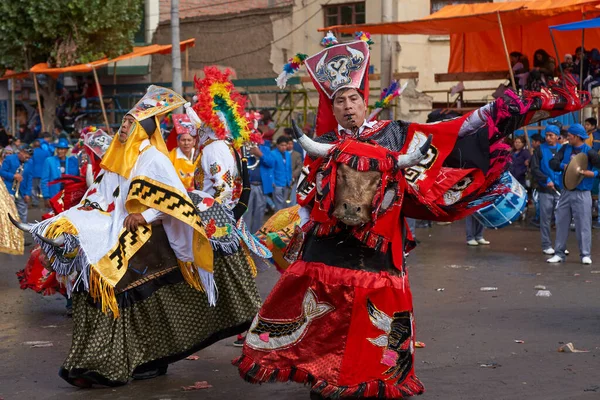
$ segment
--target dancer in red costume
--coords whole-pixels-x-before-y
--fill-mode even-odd
[[[581,101],[574,86],[554,87],[543,93],[527,93],[522,98],[509,91],[496,101],[468,115],[437,124],[419,124],[400,121],[367,122],[369,47],[363,40],[339,45],[329,34],[326,38],[332,46],[309,58],[297,56],[295,60],[303,60],[320,95],[315,142],[295,127],[296,136],[310,157],[305,164],[308,170],[298,187],[298,199],[305,238],[298,258],[284,273],[265,302],[249,329],[242,355],[234,361],[242,377],[250,383],[293,381],[311,385],[311,398],[326,399],[353,398],[398,399],[423,393],[424,388],[414,371],[415,328],[411,293],[404,254],[410,249],[404,217],[444,221],[459,219],[490,203],[508,189],[497,182],[508,166],[510,149],[503,142],[504,137],[529,122],[580,109],[590,98]],[[365,198],[371,192],[367,207],[356,208],[352,196]],[[372,192],[356,185],[371,181]],[[289,67],[277,80],[281,84],[290,73]],[[346,178],[356,176],[354,187]]]

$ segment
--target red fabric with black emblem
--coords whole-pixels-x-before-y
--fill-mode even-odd
[[[257,318],[288,323],[302,317],[303,297],[310,288],[319,304],[325,303],[332,307],[331,311],[311,321],[302,337],[290,345],[268,350],[252,348],[247,340],[241,357],[234,361],[244,378],[255,383],[273,381],[293,381],[310,384],[322,391],[322,395],[348,397],[356,394],[364,383],[364,395],[377,396],[381,393],[390,399],[423,393],[423,387],[415,375],[413,354],[414,328],[412,324],[412,297],[407,276],[393,276],[385,272],[378,273],[337,268],[318,263],[296,261],[282,276],[263,305]],[[396,353],[374,344],[368,339],[375,339],[382,335],[387,337],[389,333],[381,330],[371,321],[367,305],[368,300],[388,317],[393,318],[396,313],[405,313],[410,316],[409,334],[399,346],[400,356],[396,357]],[[390,379],[388,371],[396,359],[403,360],[404,380]],[[249,335],[254,334],[251,327]]]

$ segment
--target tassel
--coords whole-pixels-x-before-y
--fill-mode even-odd
[[[102,312],[107,314],[109,310],[112,312],[114,320],[120,316],[118,305],[114,291],[114,288],[108,283],[104,279],[99,273],[92,268],[90,272],[89,287],[89,294],[96,302],[100,302]]]
[[[192,261],[185,262],[178,259],[178,263],[181,272],[186,282],[192,287],[197,290],[205,292],[207,296],[209,305],[215,306],[218,295],[218,291],[214,279],[213,273],[204,270],[200,268],[195,267]]]
[[[369,46],[370,48],[370,45],[374,44],[374,42],[371,38],[371,37],[370,33],[362,31],[357,31],[359,32],[355,32],[355,39],[358,40],[366,42]]]
[[[321,46],[325,47],[326,48],[336,45],[339,43],[332,31],[328,31],[324,38],[320,41]]]
[[[296,55],[289,59],[287,63],[283,66],[283,70],[276,79],[277,86],[281,89],[285,89],[287,82],[292,75],[295,74],[304,63],[304,62],[308,56],[306,54],[298,53]]]

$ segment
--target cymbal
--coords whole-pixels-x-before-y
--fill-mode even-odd
[[[573,157],[566,168],[563,173],[563,185],[565,189],[569,190],[573,190],[581,183],[584,178],[579,172],[587,169],[588,163],[588,157],[586,153],[580,153]]]

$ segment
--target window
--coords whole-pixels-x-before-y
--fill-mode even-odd
[[[471,4],[475,3],[494,2],[491,0],[430,0],[431,9],[431,13],[434,13],[438,11],[442,8],[447,5],[462,4]]]
[[[134,44],[139,45],[146,45],[146,23],[145,25],[146,13],[145,8],[142,8],[142,18],[140,26],[137,32],[135,32],[134,37]]]
[[[331,5],[324,7],[325,26],[359,24],[363,24],[366,22],[365,15],[365,1],[361,2]],[[353,36],[350,34],[341,34],[342,37]]]

